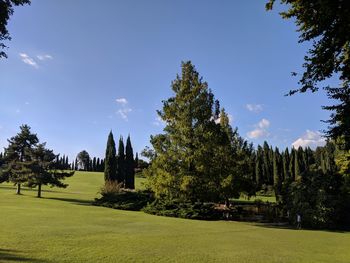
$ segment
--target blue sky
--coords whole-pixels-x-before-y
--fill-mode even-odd
[[[321,105],[330,104],[324,93],[296,95],[290,98],[282,96],[290,89],[297,87],[297,78],[290,76],[292,71],[300,72],[308,44],[297,44],[298,36],[293,21],[282,20],[278,13],[279,7],[272,12],[265,12],[264,1],[157,0],[113,1],[60,0],[53,1],[33,0],[31,6],[16,8],[8,27],[12,37],[8,51],[9,59],[0,59],[0,149],[7,145],[7,139],[17,133],[21,124],[29,124],[41,140],[56,152],[75,157],[78,152],[85,149],[93,156],[103,157],[108,133],[112,129],[115,137],[131,135],[134,151],[140,152],[149,142],[150,135],[162,132],[163,125],[157,119],[156,110],[161,108],[161,101],[172,95],[170,84],[180,70],[181,61],[191,60],[228,113],[232,116],[232,125],[238,127],[240,134],[256,145],[266,140],[274,146],[308,145],[313,146],[324,143],[319,131],[326,127],[320,120],[328,119],[329,113],[322,110]]]

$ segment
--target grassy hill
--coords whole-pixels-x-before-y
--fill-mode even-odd
[[[68,179],[69,187],[65,189],[53,188],[44,188],[43,199],[35,198],[36,191],[24,190],[22,196],[15,196],[14,186],[0,184],[0,262],[243,262],[257,263],[262,262],[288,262],[292,263],[303,262],[350,262],[350,233],[283,229],[265,227],[246,223],[217,221],[211,222],[161,217],[154,216],[138,212],[121,211],[100,207],[91,206],[90,203],[98,194],[99,189],[103,182],[103,174],[78,172],[73,177]],[[137,179],[137,186],[140,187],[141,179]]]

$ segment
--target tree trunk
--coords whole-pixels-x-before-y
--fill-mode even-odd
[[[41,198],[41,184],[39,184],[38,187],[37,197],[40,198]]]
[[[21,184],[18,183],[17,185],[17,189],[16,194],[20,195],[21,193]]]

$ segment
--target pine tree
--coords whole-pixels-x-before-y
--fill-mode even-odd
[[[56,163],[56,156],[53,151],[45,148],[45,143],[40,144],[31,151],[31,161],[25,165],[31,172],[27,179],[27,183],[29,187],[38,187],[38,192],[37,197],[40,198],[41,194],[42,185],[47,185],[59,187],[64,188],[68,185],[61,182],[64,178],[72,176],[75,172],[65,172],[66,166],[65,162],[66,158],[64,157],[61,159],[65,161],[62,163]]]
[[[134,184],[135,178],[135,163],[133,155],[133,149],[131,143],[130,135],[129,135],[126,142],[125,157],[125,188],[132,189],[136,188],[135,187],[135,182]]]
[[[109,134],[107,142],[105,158],[104,174],[105,182],[112,181],[116,181],[117,179],[117,174],[116,176],[117,170],[117,164],[116,153],[115,142],[114,140],[112,130]]]
[[[121,182],[124,188],[125,186],[125,149],[123,140],[122,135],[119,140],[118,150],[117,163],[117,180],[120,184]]]
[[[182,71],[172,83],[173,96],[163,102],[163,108],[158,113],[160,117],[166,124],[163,134],[151,136],[151,143],[154,150],[150,152],[151,164],[145,172],[156,197],[176,198],[189,201],[199,200],[204,201],[216,201],[225,198],[226,192],[231,191],[232,197],[241,190],[240,178],[241,172],[236,167],[246,167],[238,162],[246,163],[246,153],[251,150],[250,146],[234,131],[227,125],[221,122],[227,122],[227,116],[222,115],[223,119],[219,118],[218,106],[215,106],[214,97],[207,84],[202,79],[191,62],[183,62]],[[239,153],[240,149],[244,154]],[[237,161],[232,160],[237,157]],[[229,129],[232,133],[228,134]]]
[[[21,125],[20,128],[20,132],[15,136],[8,140],[9,145],[5,150],[5,167],[1,170],[0,177],[0,182],[9,181],[17,185],[17,189],[16,193],[20,195],[21,189],[21,184],[27,181],[28,177],[31,172],[27,167],[27,165],[31,160],[31,152],[38,143],[39,142],[38,138],[36,134],[31,133],[29,125]]]

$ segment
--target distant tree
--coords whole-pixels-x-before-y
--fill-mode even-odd
[[[35,147],[31,152],[31,161],[24,166],[31,171],[27,179],[27,183],[29,187],[38,187],[37,197],[41,198],[41,193],[42,185],[49,185],[52,187],[54,186],[64,188],[68,185],[61,182],[64,178],[72,176],[75,172],[65,172],[66,167],[66,163],[56,163],[56,156],[53,151],[45,148],[45,142]],[[66,158],[63,158],[64,161]]]
[[[4,50],[8,47],[1,41],[10,41],[11,39],[10,35],[8,31],[7,26],[9,18],[13,15],[14,11],[14,6],[22,6],[28,4],[32,3],[31,2],[30,0],[1,0],[0,3],[0,54],[0,58],[7,58],[7,54]]]
[[[92,163],[92,171],[96,171],[96,161],[97,163],[96,157],[94,157]]]
[[[139,168],[139,161],[138,154],[136,151],[135,160],[135,168]]]
[[[131,142],[130,135],[129,135],[126,142],[125,157],[125,188],[132,189],[136,188],[135,187],[135,162],[133,155],[133,150]]]
[[[290,95],[296,92],[305,92],[310,89],[313,92],[317,91],[324,81],[334,76],[338,76],[341,82],[340,87],[333,88],[329,87],[325,87],[326,91],[331,99],[340,101],[340,104],[333,106],[327,106],[323,109],[334,111],[328,122],[331,125],[326,133],[327,136],[336,140],[341,136],[344,140],[343,149],[350,150],[350,98],[350,61],[349,57],[350,51],[350,6],[348,1],[340,0],[320,0],[316,1],[304,0],[280,0],[280,3],[288,5],[288,9],[280,14],[286,19],[294,19],[300,33],[299,42],[312,42],[312,46],[305,57],[304,71],[299,82],[300,88],[295,90],[290,91]],[[266,6],[266,10],[272,10],[275,0],[269,0]]]
[[[5,150],[5,167],[1,170],[0,175],[0,182],[8,181],[13,183],[17,185],[17,189],[16,193],[19,194],[21,193],[21,184],[26,182],[31,171],[27,166],[31,161],[33,148],[36,147],[39,141],[37,135],[32,133],[28,125],[22,125],[18,134],[8,140],[9,145]]]
[[[84,150],[79,153],[78,152],[77,159],[79,169],[81,169],[87,171],[89,170],[90,156],[86,150]]]
[[[76,157],[75,162],[75,163],[74,167],[76,171],[80,169],[79,168],[78,160]]]
[[[114,181],[116,181],[117,177],[116,178],[117,168],[116,149],[112,131],[111,131],[108,136],[105,158],[104,173],[105,182]]]
[[[124,138],[120,137],[119,142],[118,148],[117,165],[117,178],[116,178],[118,182],[123,184],[124,187],[125,185],[125,149],[123,139]]]

